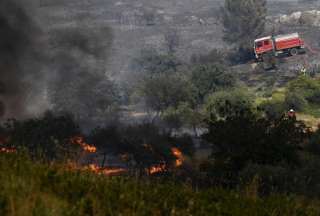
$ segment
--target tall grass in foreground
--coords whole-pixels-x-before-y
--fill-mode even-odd
[[[31,161],[28,157],[11,154],[0,154],[0,215],[38,216],[47,215],[57,216],[62,215],[78,216],[87,215],[103,216],[108,215],[181,215],[228,215],[233,216],[242,215],[246,216],[257,215],[292,216],[299,215],[320,215],[320,208],[315,201],[307,200],[303,198],[275,195],[259,199],[250,189],[242,192],[228,191],[221,189],[210,189],[196,192],[186,185],[161,184],[151,180],[139,181],[129,177],[106,177],[84,172],[66,170],[63,165],[55,164],[47,165],[40,162]]]

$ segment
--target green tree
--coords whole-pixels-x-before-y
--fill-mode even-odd
[[[210,173],[214,179],[225,180],[229,183],[234,184],[239,180],[238,177],[239,172],[250,163],[262,165],[270,165],[274,166],[282,164],[287,164],[292,167],[298,167],[300,160],[298,153],[301,146],[308,136],[308,130],[304,124],[293,119],[283,118],[272,120],[266,118],[262,118],[250,111],[246,111],[245,114],[235,115],[229,116],[224,119],[214,119],[208,120],[208,132],[203,136],[205,140],[212,144],[213,152],[212,156],[213,162]]]
[[[320,101],[320,83],[319,81],[308,77],[302,76],[301,76],[296,79],[288,83],[287,92],[285,93],[290,94],[295,93],[300,95],[309,102],[312,103],[319,103]]]
[[[176,57],[170,54],[168,55],[159,54],[155,49],[146,49],[141,51],[140,56],[132,61],[132,67],[133,71],[132,76],[128,78],[131,82],[132,96],[137,96],[140,100],[144,101],[147,107],[154,111],[160,113],[171,106],[176,108],[180,102],[189,99],[191,96],[190,84],[187,77],[182,73],[179,70],[181,63]]]
[[[168,73],[166,74],[160,74],[156,76],[144,79],[143,83],[141,87],[141,93],[144,98],[146,105],[153,110],[161,114],[162,112],[170,107],[177,108],[181,102],[191,101],[194,99],[192,86],[185,76],[180,73],[176,73],[172,74]]]
[[[190,79],[194,87],[195,92],[197,99],[198,104],[202,104],[207,96],[211,93],[225,88],[229,88],[235,86],[236,82],[236,80],[234,76],[223,66],[219,64],[202,64],[194,67],[192,71],[191,70],[191,75]]]
[[[205,113],[202,108],[198,107],[196,107],[193,105],[187,102],[182,102],[175,109],[174,107],[170,107],[164,111],[163,118],[168,125],[171,129],[178,129],[183,126],[191,127],[193,130],[195,136],[198,136],[197,129],[199,126],[203,125],[203,120],[205,117]]]
[[[224,40],[228,42],[237,46],[242,49],[246,49],[252,46],[252,41],[263,33],[265,28],[265,21],[267,13],[266,0],[225,0],[225,4],[223,9],[222,20],[224,28]]]
[[[204,105],[206,112],[207,119],[214,120],[212,119],[226,118],[232,116],[237,116],[244,115],[249,113],[250,115],[253,109],[254,96],[250,94],[247,90],[238,88],[227,91],[219,91],[212,94],[208,97]]]

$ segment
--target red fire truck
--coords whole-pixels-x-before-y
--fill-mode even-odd
[[[298,33],[295,33],[291,34],[273,36],[269,36],[257,39],[254,42],[254,47],[255,55],[257,60],[263,60],[266,55],[278,56],[281,54],[296,55],[300,53],[304,52],[304,43],[303,39],[300,38]]]

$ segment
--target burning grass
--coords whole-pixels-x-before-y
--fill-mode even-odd
[[[184,160],[182,152],[178,149],[178,148],[174,147],[170,149],[173,155],[176,159],[174,164],[174,168],[178,168],[182,166]],[[169,168],[168,167],[165,162],[163,162],[161,163],[153,166],[148,169],[150,175],[168,171]]]
[[[71,138],[70,141],[71,144],[79,145],[83,150],[84,151],[90,153],[94,153],[98,150],[97,149],[94,145],[87,144],[84,139],[84,137],[80,136],[75,136]]]
[[[195,191],[187,185],[175,185],[171,183],[158,183],[150,178],[139,180],[128,177],[107,177],[77,170],[67,170],[63,164],[45,164],[41,162],[31,161],[27,156],[16,154],[0,154],[0,215],[21,215],[25,216],[34,215],[75,215],[79,216],[86,215],[198,215],[280,215],[284,216],[307,215],[320,215],[320,209],[316,203],[301,198],[287,197],[279,195],[275,195],[261,199],[251,193],[238,192],[219,189],[211,189],[200,191]]]

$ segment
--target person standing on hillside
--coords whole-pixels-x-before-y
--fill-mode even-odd
[[[296,114],[294,110],[292,109],[290,109],[287,114],[288,118],[291,119],[296,119]]]
[[[306,76],[306,73],[307,71],[305,66],[303,66],[301,70],[301,74],[304,76]]]

